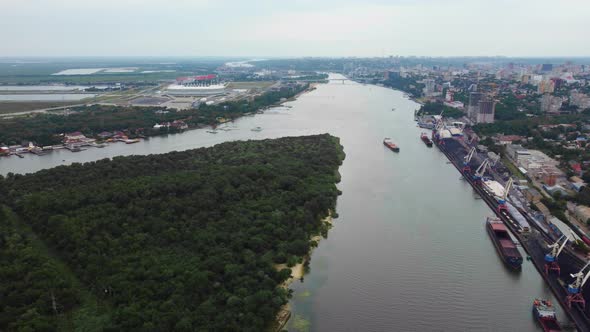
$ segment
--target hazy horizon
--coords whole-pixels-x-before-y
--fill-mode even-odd
[[[0,57],[57,57],[72,56],[95,57],[192,57],[196,56],[227,57],[376,57],[389,55],[439,57],[585,57],[590,56],[590,45],[586,41],[585,33],[589,27],[590,2],[581,0],[549,1],[467,0],[381,0],[359,1],[355,0],[325,1],[298,0],[287,3],[268,0],[258,1],[254,4],[230,0],[213,1],[209,0],[142,0],[89,2],[69,0],[4,0],[0,13],[0,38],[4,47]]]

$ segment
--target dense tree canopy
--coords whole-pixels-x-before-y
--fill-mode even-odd
[[[286,303],[289,293],[278,285],[290,275],[288,270],[276,271],[274,265],[306,255],[310,247],[310,236],[322,230],[321,218],[334,208],[338,191],[335,184],[339,179],[337,169],[344,157],[337,138],[325,135],[269,140],[225,143],[209,148],[147,156],[118,157],[90,163],[59,167],[24,176],[9,174],[0,184],[4,189],[0,196],[68,266],[94,296],[110,304],[111,310],[105,330],[146,331],[240,330],[260,331],[272,322],[280,306]],[[27,302],[15,302],[1,296],[0,307],[10,305],[16,313],[27,312],[36,307]],[[20,269],[11,273],[12,266],[2,265],[0,274],[12,273],[16,279],[34,268],[25,261]],[[42,292],[52,287],[67,293],[69,285],[47,281],[42,285],[35,285]],[[0,322],[0,330],[18,323],[18,317],[4,317]],[[43,304],[43,312],[37,311],[50,325],[52,312]],[[3,235],[3,245],[14,242],[11,235]],[[76,304],[76,297],[73,293],[67,303]],[[22,254],[17,247],[15,255]]]

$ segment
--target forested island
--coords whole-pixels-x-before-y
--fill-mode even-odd
[[[73,107],[66,115],[49,113],[3,119],[0,123],[0,143],[7,145],[20,144],[24,141],[31,141],[40,146],[59,144],[63,138],[58,134],[79,131],[89,137],[95,137],[103,131],[125,131],[128,136],[133,137],[140,135],[151,136],[177,132],[174,127],[152,128],[156,124],[181,120],[191,127],[195,127],[218,124],[220,118],[228,120],[234,119],[280,102],[284,98],[292,98],[308,88],[310,84],[298,84],[294,83],[275,90],[271,90],[249,100],[230,101],[213,105],[202,104],[197,108],[179,111],[160,107],[127,107],[104,105],[96,105]]]
[[[311,236],[327,232],[322,220],[335,205],[339,192],[335,185],[339,180],[338,168],[345,156],[337,138],[321,135],[257,141],[229,142],[206,148],[156,155],[121,157],[39,171],[33,174],[0,176],[0,231],[0,330],[44,331],[67,330],[103,331],[262,331],[273,322],[279,309],[289,298],[289,291],[279,285],[292,274],[288,268],[277,271],[277,264],[286,263],[289,267],[308,253],[312,245]]]

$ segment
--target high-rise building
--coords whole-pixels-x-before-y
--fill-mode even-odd
[[[467,110],[467,117],[475,121],[476,119],[476,114],[478,113],[479,107],[479,101],[482,99],[483,95],[481,92],[470,92],[469,97],[469,102]]]
[[[424,90],[424,94],[428,96],[428,95],[432,94],[435,90],[435,80],[433,79],[424,79],[424,81],[423,81],[425,86]]]
[[[492,99],[487,98],[479,101],[479,105],[478,112],[476,118],[476,123],[494,123],[495,107],[496,102]]]
[[[537,93],[543,94],[546,93],[553,93],[555,89],[555,85],[554,81],[550,80],[543,80],[539,82],[537,89]]]
[[[551,72],[553,69],[553,65],[551,64],[542,64],[541,69],[542,72]]]

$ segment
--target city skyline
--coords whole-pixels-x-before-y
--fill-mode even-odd
[[[423,0],[413,1],[405,0],[391,1],[375,0],[364,2],[351,0],[314,2],[307,0],[279,3],[268,0],[259,2],[254,6],[237,1],[175,0],[165,2],[156,0],[116,2],[112,0],[88,3],[69,0],[45,0],[5,1],[0,17],[0,40],[4,41],[2,56],[213,56],[260,56],[273,57],[296,56],[385,56],[389,55],[458,56],[556,57],[563,56],[581,57],[590,55],[590,45],[584,42],[584,33],[588,28],[585,18],[590,12],[590,3],[579,0],[571,0],[559,2],[525,0],[515,4],[504,1],[471,1],[459,0],[439,1]]]

